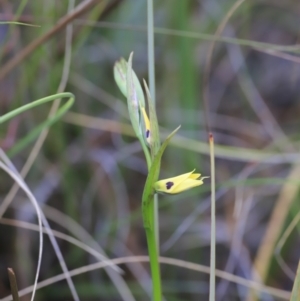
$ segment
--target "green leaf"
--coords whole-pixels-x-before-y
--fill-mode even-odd
[[[128,67],[127,66],[128,64],[124,58],[120,58],[120,60],[115,63],[114,68],[114,75],[115,81],[123,95],[127,98],[127,71]],[[136,74],[132,68],[132,73],[133,81],[137,96],[138,100],[138,101],[142,107],[145,107],[145,100],[143,90],[139,80]]]
[[[127,68],[126,76],[127,88],[127,102],[129,114],[130,119],[134,130],[137,136],[141,135],[140,131],[139,122],[139,107],[136,90],[134,85],[133,78],[132,63],[132,59],[133,53],[131,53],[128,61]]]
[[[153,229],[152,213],[150,204],[153,200],[153,197],[155,193],[154,186],[153,188],[154,184],[158,179],[160,170],[161,160],[163,154],[165,150],[171,139],[179,129],[180,127],[180,126],[177,128],[168,136],[159,149],[153,160],[151,167],[148,174],[144,188],[142,199],[142,209],[144,225],[145,228]]]
[[[113,68],[114,74],[114,78],[116,83],[123,95],[127,98],[127,82],[126,78],[127,74],[127,63],[124,58],[120,58],[120,60],[115,62],[114,69]]]
[[[140,137],[142,133],[141,132],[139,118],[140,120],[139,103],[139,102],[136,88],[134,83],[133,76],[132,63],[132,59],[133,53],[131,53],[127,64],[127,71],[126,75],[127,85],[127,103],[128,107],[129,115],[132,125],[137,137]]]

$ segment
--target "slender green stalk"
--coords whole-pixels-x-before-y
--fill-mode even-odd
[[[211,171],[211,238],[210,249],[211,247],[210,254],[210,282],[209,301],[215,301],[215,276],[216,254],[216,228],[215,207],[215,166],[214,145],[214,141],[212,133],[210,133],[209,136],[210,155]]]
[[[154,216],[154,227],[155,235],[157,250],[158,254],[160,253],[159,244],[160,246],[159,229],[159,220],[158,203],[158,196],[156,193],[154,196],[154,208],[153,212]]]
[[[154,228],[145,228],[147,240],[148,250],[149,255],[150,259],[150,264],[152,280],[152,300],[155,301],[161,301],[162,299],[162,294],[161,283],[160,272],[159,257],[157,245],[156,241],[155,230]],[[153,220],[149,223],[153,225],[155,224],[154,215],[154,207],[155,209],[154,196],[153,198],[149,205],[149,217]]]
[[[148,71],[149,83],[149,87],[153,102],[155,103],[155,67],[154,46],[154,34],[153,13],[153,0],[147,0],[147,28],[148,48]]]
[[[148,67],[149,87],[151,96],[151,100],[152,98],[154,105],[156,101],[155,92],[155,66],[154,43],[154,33],[153,10],[153,0],[147,0],[147,27],[148,49]],[[159,225],[158,202],[158,198],[157,193],[154,197],[154,208],[153,212],[154,216],[154,228],[156,240],[157,250],[159,253]]]
[[[168,136],[161,146],[153,160],[148,174],[143,193],[142,202],[142,206],[143,222],[146,234],[147,240],[148,250],[150,259],[150,263],[153,287],[152,286],[153,294],[153,301],[161,301],[162,296],[161,279],[160,274],[159,257],[157,243],[155,233],[155,224],[154,207],[155,209],[154,198],[155,193],[154,188],[154,184],[158,179],[160,170],[161,158],[164,152],[164,151],[171,139],[179,129],[179,127]]]
[[[151,158],[148,147],[146,145],[143,139],[143,138],[144,137],[138,136],[138,138],[142,146],[143,151],[146,159],[148,171],[149,171],[152,163],[151,160]]]

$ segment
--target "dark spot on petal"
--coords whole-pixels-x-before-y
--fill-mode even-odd
[[[166,188],[169,190],[174,184],[173,182],[167,182],[166,184]]]
[[[146,138],[149,138],[150,134],[150,131],[148,129],[146,132]]]

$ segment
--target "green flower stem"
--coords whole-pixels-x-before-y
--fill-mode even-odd
[[[153,0],[147,0],[147,35],[148,43],[147,42],[148,49],[148,73],[150,93],[153,102],[153,106],[155,110],[156,97],[155,78],[155,63],[154,40],[154,23],[153,4]],[[159,223],[158,202],[158,198],[157,193],[154,197],[154,208],[153,212],[154,224],[154,233],[157,247],[157,251],[159,254]],[[159,137],[157,137],[157,141],[160,141]],[[153,126],[153,119],[151,122]]]
[[[155,232],[154,201],[155,193],[154,188],[154,184],[158,179],[160,170],[161,158],[164,152],[164,151],[171,139],[179,129],[179,127],[168,136],[161,146],[153,159],[151,166],[149,170],[146,182],[144,188],[142,200],[142,208],[143,222],[146,234],[148,247],[148,251],[150,259],[150,263],[152,279],[153,287],[153,301],[161,301],[162,297],[162,293],[160,272],[158,248]]]
[[[162,295],[161,280],[159,260],[158,248],[156,240],[155,231],[154,227],[145,227],[146,235],[147,239],[148,251],[150,259],[150,264],[152,279],[152,300],[155,301],[161,301],[162,299]],[[149,203],[147,209],[148,217],[148,221],[150,225],[154,225],[154,195],[152,199]]]
[[[151,166],[152,162],[149,150],[142,136],[140,135],[139,134],[138,138],[142,146],[142,150],[143,149],[147,164],[148,171],[149,171]]]
[[[157,248],[158,256],[160,255],[160,250],[159,246],[160,244],[159,227],[159,213],[158,208],[159,210],[158,203],[158,194],[155,194],[154,197],[154,209],[153,213],[154,219],[154,228],[156,243]]]
[[[147,240],[148,252],[150,259],[150,264],[152,279],[153,301],[161,301],[162,295],[161,283],[160,272],[160,267],[158,257],[159,257],[158,248],[157,234],[155,228],[151,227],[145,227],[146,236]],[[144,221],[144,225],[155,225],[155,194],[147,204],[146,212],[143,213],[147,215],[147,217]],[[152,162],[149,150],[145,143],[143,138],[139,135],[139,139],[143,149],[146,158],[148,170],[149,171],[151,167]]]

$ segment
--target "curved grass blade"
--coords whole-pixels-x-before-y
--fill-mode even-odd
[[[57,111],[55,115],[47,120],[36,127],[27,135],[20,141],[8,152],[11,157],[20,151],[30,142],[45,128],[49,127],[64,115],[69,108],[73,105],[75,98],[73,94],[68,92],[63,92],[65,93],[60,93],[49,96],[32,102],[14,110],[9,112],[4,115],[0,117],[0,124],[1,124],[26,111],[42,104],[62,98],[69,98],[67,102]]]
[[[38,259],[35,278],[32,293],[31,301],[35,300],[34,299],[35,294],[38,281],[38,276],[39,278],[41,264],[43,248],[43,243],[42,222],[42,216],[40,208],[34,196],[20,176],[8,166],[1,160],[0,161],[0,169],[4,170],[13,180],[17,182],[20,187],[25,193],[31,202],[33,206],[35,209],[37,215],[39,230],[39,250]]]

